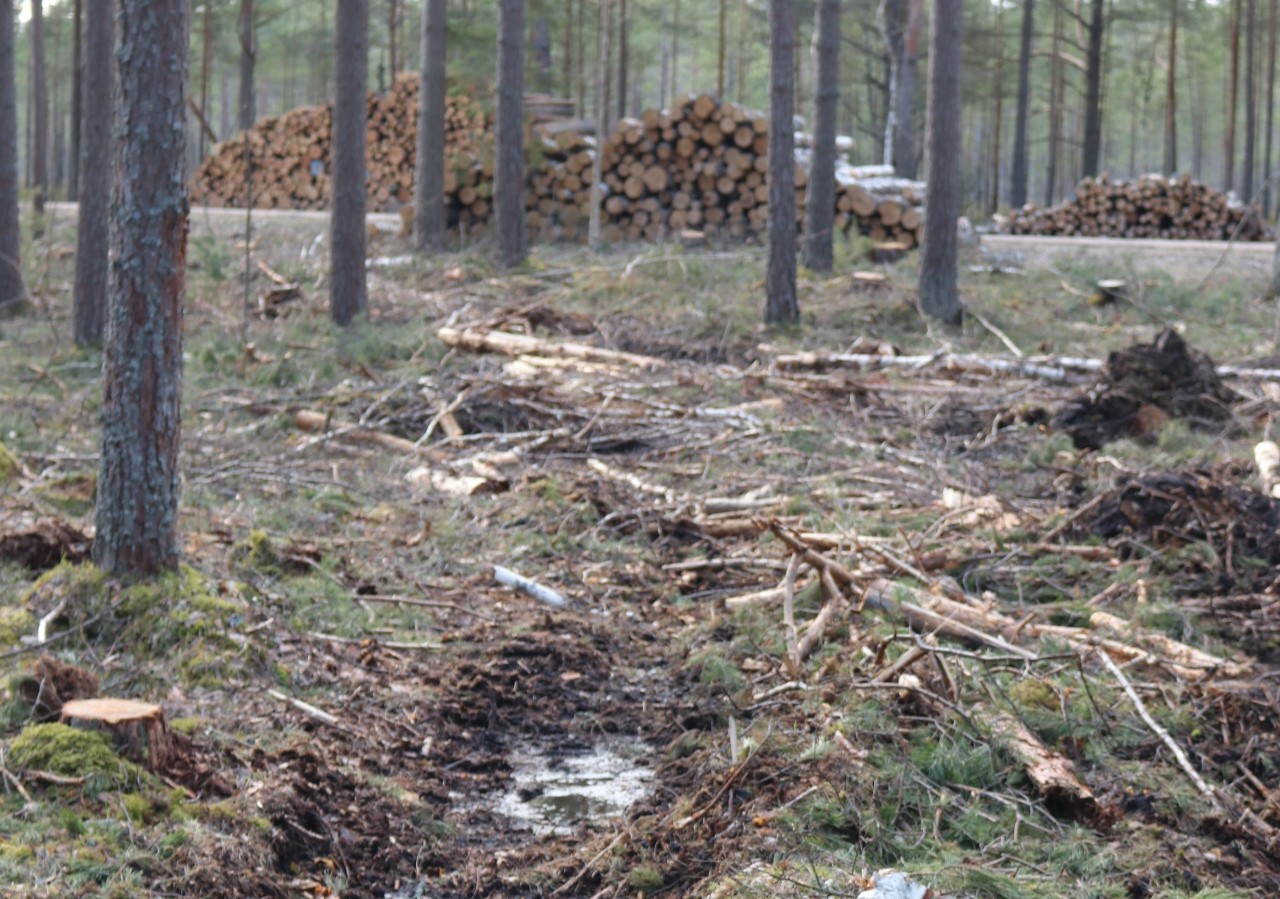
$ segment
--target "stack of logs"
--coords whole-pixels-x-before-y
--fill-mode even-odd
[[[304,107],[258,121],[248,133],[254,207],[271,209],[326,209],[330,203],[331,115],[330,107]],[[400,75],[384,96],[369,95],[366,143],[370,208],[377,210],[393,209],[412,200],[419,79],[415,72]],[[492,119],[477,102],[463,96],[449,96],[446,101],[446,187],[453,196],[473,182],[472,167],[481,168],[479,160],[492,157]],[[243,206],[245,202],[245,135],[244,131],[219,144],[197,169],[191,188],[191,202],[213,206]],[[487,173],[477,172],[474,179],[493,176],[490,162]]]
[[[1223,194],[1185,174],[1175,178],[1158,175],[1144,175],[1133,181],[1112,181],[1107,175],[1081,180],[1073,197],[1054,207],[1040,210],[1032,204],[1012,213],[1004,228],[1010,234],[1179,239],[1263,241],[1273,237],[1259,209],[1241,203],[1233,194]]]
[[[670,110],[647,110],[640,119],[622,119],[604,142],[601,161],[603,189],[602,235],[606,241],[657,239],[693,231],[706,236],[741,238],[763,234],[767,225],[767,119],[763,114],[704,95],[679,98]],[[585,238],[590,207],[591,170],[597,141],[590,123],[571,118],[572,104],[542,96],[525,98],[531,123],[526,201],[532,240],[580,240]],[[329,110],[314,107],[263,120],[251,132],[255,205],[267,208],[323,209],[329,201]],[[472,103],[451,97],[448,114],[445,204],[449,225],[467,239],[483,234],[490,218],[493,176],[491,120]],[[836,223],[845,234],[855,229],[878,242],[893,241],[908,249],[918,244],[923,185],[895,177],[890,167],[853,167],[841,162],[837,170]],[[370,98],[368,142],[370,207],[386,211],[412,202],[418,76],[402,75],[386,98]],[[192,201],[216,206],[244,204],[244,136],[240,135],[220,145],[196,172]],[[802,222],[808,176],[808,150],[797,150],[795,175],[798,221]]]

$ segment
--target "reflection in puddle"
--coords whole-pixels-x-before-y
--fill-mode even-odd
[[[509,758],[513,768],[512,785],[491,807],[497,813],[530,826],[537,833],[570,833],[580,824],[621,815],[632,804],[647,795],[651,788],[653,771],[639,761],[648,748],[638,743],[606,743],[584,753],[553,757],[532,746],[516,748]]]

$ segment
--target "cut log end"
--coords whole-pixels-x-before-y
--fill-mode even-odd
[[[64,724],[86,730],[99,731],[107,734],[120,755],[153,771],[163,771],[169,759],[172,747],[171,740],[162,709],[159,705],[127,699],[101,698],[67,702],[62,706],[61,719]]]

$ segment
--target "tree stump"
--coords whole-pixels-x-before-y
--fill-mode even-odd
[[[61,721],[73,727],[107,733],[119,754],[153,771],[163,771],[171,751],[171,740],[161,707],[154,704],[125,699],[101,698],[67,702],[62,706]]]

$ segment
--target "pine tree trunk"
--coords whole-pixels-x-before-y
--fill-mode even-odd
[[[333,107],[330,314],[334,324],[345,327],[367,312],[366,249],[366,145],[367,113],[366,109],[369,5],[368,0],[336,0],[335,31],[335,98]]]
[[[399,5],[398,0],[388,0],[387,20],[388,42],[389,74],[390,80],[393,84],[400,69],[400,65],[398,41],[398,31]]]
[[[608,104],[606,86],[609,75],[607,63],[609,36],[609,0],[598,0],[597,13],[597,45],[593,116],[598,124],[597,134],[603,136],[606,132],[603,124],[607,118],[607,108]],[[589,196],[588,246],[591,252],[600,251],[601,229],[601,217],[603,197],[599,188],[602,180],[602,153],[595,152],[592,159],[591,174],[592,189]]]
[[[727,0],[719,0],[718,15],[717,46],[717,91],[716,96],[723,101],[725,94],[726,55],[726,14]]]
[[[202,49],[200,75],[200,91],[199,110],[205,121],[209,121],[208,94],[211,66],[213,31],[213,0],[205,0],[202,21]],[[203,127],[199,130],[198,147],[198,158],[203,160],[206,154],[206,137]]]
[[[1049,132],[1047,154],[1047,165],[1044,206],[1052,205],[1056,192],[1063,105],[1062,90],[1063,85],[1060,49],[1063,27],[1061,0],[1054,0],[1054,19],[1050,68],[1050,89]]]
[[[239,14],[237,23],[240,51],[238,126],[243,132],[251,128],[256,118],[255,81],[256,38],[254,19],[254,0],[240,0]]]
[[[577,11],[576,18],[577,40],[576,72],[577,76],[577,108],[584,116],[586,108],[585,43],[584,8],[588,0],[577,0]]]
[[[765,321],[770,324],[798,322],[799,314],[796,293],[796,234],[794,132],[794,92],[795,18],[792,0],[769,0],[770,96],[768,146],[768,217]]]
[[[1238,102],[1239,46],[1240,12],[1240,0],[1232,0],[1231,11],[1230,34],[1229,90],[1224,155],[1224,190],[1233,190],[1235,182],[1235,148],[1236,114]]]
[[[679,52],[680,14],[680,0],[673,0],[672,10],[671,49],[671,74],[670,79],[671,101],[673,106],[675,97],[680,91],[678,74]]]
[[[814,272],[829,273],[833,265],[833,233],[835,196],[836,118],[838,111],[839,83],[840,0],[818,0],[815,8],[814,69],[814,93],[813,146],[810,161],[810,171],[806,191],[804,249],[804,264]]]
[[[1266,187],[1264,197],[1264,218],[1270,220],[1275,186],[1272,169],[1273,132],[1274,124],[1274,92],[1276,73],[1277,49],[1277,0],[1269,0],[1268,27],[1269,42],[1266,81],[1264,156],[1264,176],[1266,180]]]
[[[444,204],[445,165],[446,33],[447,0],[424,0],[421,33],[420,85],[415,170],[415,212],[414,231],[415,245],[419,251],[444,249],[446,234],[446,214]]]
[[[1100,169],[1102,118],[1101,90],[1102,86],[1102,58],[1105,30],[1105,0],[1092,0],[1087,42],[1085,108],[1082,172],[1083,176],[1096,176]]]
[[[14,29],[14,0],[0,0],[0,318],[6,318],[21,310],[26,294],[21,272],[21,234],[19,218],[20,189],[17,134],[15,34]]]
[[[1254,190],[1255,147],[1257,134],[1256,84],[1255,71],[1256,41],[1256,0],[1246,0],[1245,28],[1246,42],[1245,83],[1245,131],[1242,166],[1242,197],[1247,203],[1252,201]]]
[[[628,30],[628,23],[627,0],[619,0],[618,47],[618,68],[617,115],[619,119],[626,117],[628,98],[627,99],[630,49]]]
[[[111,239],[112,257],[101,414],[101,454],[97,488],[94,560],[101,569],[114,574],[143,574],[177,567],[177,542],[183,310],[188,209],[184,173],[188,39],[188,0],[119,0],[116,7],[116,115]]]
[[[907,0],[907,13],[900,67],[897,77],[894,118],[893,153],[894,164],[898,174],[905,178],[914,179],[917,173],[916,122],[915,114],[921,39],[924,17],[924,0]]]
[[[48,136],[49,128],[44,39],[43,6],[42,0],[32,0],[30,29],[31,45],[33,116],[33,145],[32,150],[33,162],[34,208],[37,213],[43,213],[48,189]]]
[[[748,8],[746,0],[741,0],[739,6],[738,29],[738,50],[736,76],[736,93],[735,102],[742,105],[745,91],[746,71],[746,53],[747,45],[746,41]]]
[[[660,27],[659,97],[657,106],[666,108],[670,106],[670,86],[671,64],[669,36],[670,6],[670,0],[663,0]]]
[[[960,211],[960,180],[961,54],[963,34],[963,0],[934,0],[930,31],[926,141],[926,169],[925,232],[921,250],[919,288],[921,306],[928,315],[947,323],[958,323],[961,315],[957,289],[957,222]]]
[[[1176,140],[1176,63],[1177,53],[1178,7],[1181,0],[1170,0],[1170,28],[1168,48],[1168,66],[1166,76],[1165,130],[1164,141],[1164,171],[1168,174],[1176,173],[1178,166]]]
[[[1001,183],[1001,143],[1003,123],[1005,44],[1004,8],[1002,4],[996,11],[996,30],[997,52],[994,80],[994,96],[995,102],[993,136],[993,144],[990,156],[990,188],[988,196],[987,212],[988,216],[994,216],[999,207]]]
[[[109,226],[111,211],[112,98],[114,29],[112,12],[108,4],[90,1],[86,19],[87,52],[82,75],[84,102],[82,145],[78,164],[82,189],[78,211],[76,263],[73,302],[74,335],[77,347],[97,346],[102,343],[110,278],[109,265]]]
[[[1027,202],[1028,190],[1028,143],[1027,139],[1030,90],[1030,64],[1033,46],[1034,30],[1033,16],[1034,12],[1034,0],[1024,0],[1023,7],[1018,66],[1018,82],[1015,115],[1015,128],[1010,190],[1011,207],[1020,208]]]
[[[70,161],[67,196],[68,202],[77,202],[79,197],[79,159],[81,135],[82,97],[81,93],[83,64],[82,55],[82,0],[73,0],[73,43],[71,77],[72,78],[71,143],[69,150]]]
[[[523,92],[525,0],[499,0],[496,94],[494,208],[494,221],[497,256],[500,265],[509,268],[522,264],[527,254],[527,236],[524,203]]]
[[[571,97],[573,93],[573,42],[574,0],[567,0],[560,6],[563,11],[562,56],[562,85],[561,90],[564,97]],[[577,108],[578,115],[582,116],[584,112],[581,108]]]
[[[547,19],[543,14],[534,19],[533,26],[533,45],[534,63],[537,75],[537,82],[536,89],[541,92],[550,92],[552,88],[552,73],[553,65],[552,60],[550,26]]]

